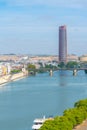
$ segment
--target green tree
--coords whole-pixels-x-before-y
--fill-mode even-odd
[[[85,100],[81,100],[77,102],[76,102],[74,106],[76,107],[69,109],[68,109],[64,111],[63,116],[57,117],[59,116],[56,117],[52,120],[47,120],[40,129],[41,130],[72,130],[76,125],[81,124],[86,118],[87,120],[87,99],[83,99]]]
[[[28,64],[27,68],[29,69],[27,70],[32,70],[36,69],[35,65],[31,64]]]
[[[19,69],[15,69],[11,71],[11,74],[13,74],[21,72],[21,70]]]
[[[62,62],[57,66],[61,68],[67,67],[66,66],[64,62],[63,62]]]
[[[67,63],[66,67],[69,68],[77,68],[78,67],[78,63],[74,61],[71,61]]]

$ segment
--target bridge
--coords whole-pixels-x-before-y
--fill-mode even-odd
[[[71,71],[75,70],[79,71],[80,70],[87,70],[87,68],[58,68],[58,70],[71,70]]]
[[[87,73],[87,68],[58,68],[54,69],[50,68],[41,68],[39,69],[29,69],[29,73],[35,75],[38,71],[39,73],[50,72],[48,73],[52,76],[53,75],[53,71],[60,71],[64,70],[67,71],[68,70],[73,71],[73,75],[76,75],[78,71],[82,70],[86,71],[84,72]]]

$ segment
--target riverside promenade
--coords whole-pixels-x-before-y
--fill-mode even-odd
[[[0,77],[0,85],[1,85],[14,81],[22,78],[27,76],[29,74],[27,73],[29,72],[26,71],[22,72],[14,74],[10,74],[3,76]]]
[[[87,120],[86,120],[84,121],[83,122],[83,123],[75,127],[73,130],[87,130]]]

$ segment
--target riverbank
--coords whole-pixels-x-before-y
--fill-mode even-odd
[[[84,122],[83,120],[83,123],[75,127],[73,130],[87,130],[87,118]]]
[[[11,74],[5,75],[0,77],[0,85],[3,85],[7,83],[21,79],[29,75],[28,74],[27,72],[23,73],[25,72],[19,72],[21,73]]]

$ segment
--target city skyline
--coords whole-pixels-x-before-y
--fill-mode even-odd
[[[0,54],[16,53],[19,54],[21,53],[26,54],[40,54],[57,55],[58,53],[58,40],[59,42],[58,35],[58,27],[61,25],[67,25],[67,29],[68,41],[67,40],[68,46],[68,54],[74,54],[78,55],[87,54],[87,50],[86,46],[87,42],[87,35],[86,37],[87,31],[87,13],[86,15],[87,9],[87,1],[85,0],[78,0],[70,0],[72,1],[66,0],[67,1],[61,0],[62,1],[54,0],[55,1],[49,0],[45,1],[41,0],[31,0],[33,1],[25,0],[12,0],[14,1],[8,0],[0,0]]]

